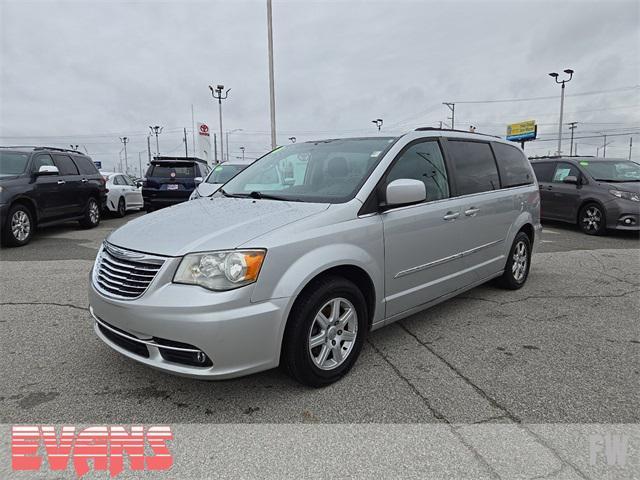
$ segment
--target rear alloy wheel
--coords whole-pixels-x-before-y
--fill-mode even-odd
[[[91,196],[88,201],[84,217],[80,221],[80,225],[85,228],[93,228],[97,226],[100,222],[100,208],[96,199]]]
[[[2,236],[3,244],[10,246],[22,246],[27,244],[30,240],[33,234],[35,227],[32,216],[28,208],[23,205],[16,205],[11,208],[2,232]]]
[[[526,282],[529,272],[531,261],[531,241],[526,233],[521,231],[516,236],[512,245],[503,274],[498,280],[498,284],[502,287],[507,289],[514,290],[521,288]]]
[[[591,203],[584,206],[580,211],[578,223],[581,230],[588,235],[600,235],[604,233],[606,229],[606,224],[604,210],[597,204]]]
[[[297,300],[290,314],[283,341],[282,365],[293,378],[306,385],[316,387],[325,386],[338,380],[350,370],[360,353],[368,327],[366,302],[362,293],[357,286],[350,281],[340,277],[325,277],[306,288]]]
[[[118,202],[118,205],[116,213],[118,217],[123,218],[126,214],[126,204],[124,198],[121,197]]]

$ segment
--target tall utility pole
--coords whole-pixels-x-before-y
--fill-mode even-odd
[[[607,144],[606,139],[607,141],[607,135],[604,135],[603,140],[603,158],[606,158],[606,148]]]
[[[242,153],[242,160],[244,163],[245,157],[245,147],[243,146],[241,146],[240,149]]]
[[[271,148],[275,149],[277,145],[276,140],[276,129],[275,106],[274,72],[273,59],[273,44],[272,21],[272,0],[267,0],[268,39],[269,80],[270,94],[270,109],[271,131]]]
[[[140,151],[138,152],[139,162],[139,176],[141,179],[143,175],[142,172],[142,167],[141,154],[145,151]]]
[[[444,103],[442,104],[447,106],[451,112],[451,117],[446,117],[451,120],[451,129],[454,130],[455,128],[455,103],[447,102],[442,102]]]
[[[630,137],[629,140],[629,155],[628,159],[631,160],[632,148],[632,137]]]
[[[560,114],[558,130],[558,141],[557,154],[560,155],[561,153],[562,139],[562,130],[563,112],[565,92],[565,83],[571,81],[574,71],[575,70],[569,69],[565,69],[564,72],[569,75],[569,79],[558,80],[559,74],[555,72],[549,73],[549,76],[553,77],[556,83],[561,84],[561,93]]]
[[[185,148],[185,157],[188,157],[188,145],[186,128],[183,128],[184,135],[183,139]],[[195,151],[194,153],[194,158],[195,156]]]
[[[213,133],[213,138],[214,156],[214,163],[217,164],[218,164],[217,150],[217,137],[216,133]]]
[[[379,131],[381,130],[381,126],[383,125],[383,119],[379,118],[372,120],[372,123],[374,123]]]
[[[229,161],[229,133],[233,133],[235,132],[242,131],[242,129],[232,129],[234,130],[226,131],[226,161]]]
[[[150,140],[150,136],[148,133],[147,138],[147,144],[148,160],[148,164],[151,164],[152,157],[151,155]]]
[[[227,89],[223,97],[222,91],[224,90],[224,85],[219,85],[214,89],[210,84],[209,86],[210,90],[213,98],[218,100],[219,108],[219,117],[220,139],[220,157],[221,161],[224,161],[223,131],[222,116],[222,100],[225,100],[228,96],[230,89]]]
[[[566,125],[569,125],[569,129],[571,130],[571,141],[570,152],[570,156],[573,156],[574,152],[573,153],[574,147],[573,149],[574,142],[573,144],[574,136],[574,130],[576,129],[578,122],[570,122]]]
[[[120,137],[120,141],[124,144],[124,148],[125,168],[125,173],[128,173],[128,167],[127,148],[127,143],[129,143],[129,141],[128,137]]]
[[[160,156],[159,145],[159,134],[162,133],[163,127],[159,126],[155,125],[157,126],[149,126],[150,129],[152,134],[155,134],[156,140],[156,156]]]

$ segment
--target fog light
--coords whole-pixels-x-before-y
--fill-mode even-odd
[[[627,224],[631,224],[632,222],[633,221],[629,218],[625,219],[624,223]]]
[[[203,364],[205,363],[207,359],[206,355],[202,352],[198,352],[196,355],[196,358],[199,363]]]

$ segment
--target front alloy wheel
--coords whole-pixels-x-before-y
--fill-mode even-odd
[[[27,207],[21,204],[16,204],[9,211],[5,224],[1,226],[2,230],[2,244],[8,246],[21,246],[26,244],[30,241],[35,229],[35,225],[31,213]]]
[[[589,204],[582,208],[579,217],[579,226],[583,232],[589,235],[598,235],[604,232],[605,228],[605,217],[601,208],[595,204]]]
[[[318,311],[310,328],[308,340],[309,352],[315,365],[322,370],[332,370],[339,366],[346,360],[353,349],[358,331],[358,318],[354,305],[345,298],[336,298],[329,301]]]

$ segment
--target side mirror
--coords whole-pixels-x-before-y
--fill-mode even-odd
[[[195,177],[194,180],[196,185],[198,185],[202,183],[203,181],[203,177]]]
[[[404,205],[422,202],[426,199],[426,189],[425,185],[422,181],[413,179],[397,179],[388,184],[386,190],[386,205],[389,206]]]
[[[578,179],[576,176],[570,175],[565,177],[564,176],[563,183],[572,184],[578,185]]]
[[[59,174],[59,170],[56,166],[48,165],[42,165],[36,173],[36,175],[40,176],[41,175],[57,175]]]

